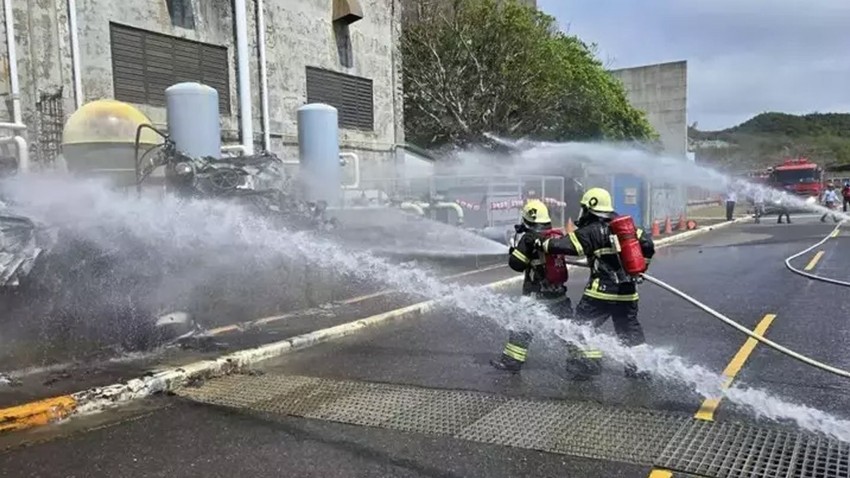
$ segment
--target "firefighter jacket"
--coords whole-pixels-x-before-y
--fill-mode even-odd
[[[515,247],[511,248],[508,261],[509,267],[515,271],[524,273],[524,279],[522,291],[523,295],[534,295],[542,299],[563,299],[566,295],[567,289],[565,284],[551,284],[546,280],[545,271],[545,259],[542,251],[535,247],[535,243],[541,236],[532,231],[526,231],[519,238]]]
[[[586,256],[591,271],[588,283],[584,291],[585,296],[601,300],[624,302],[638,301],[638,295],[635,281],[626,274],[620,262],[619,255],[615,249],[607,222],[599,220],[584,226],[562,238],[553,239],[543,242],[542,247],[545,252],[575,256]],[[642,252],[648,264],[655,253],[654,244],[649,234],[638,228],[637,233]]]

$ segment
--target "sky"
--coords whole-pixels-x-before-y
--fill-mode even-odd
[[[688,65],[688,120],[702,130],[717,130],[736,125],[761,112],[774,111],[796,114],[819,112],[850,112],[850,0],[538,0],[538,8],[558,19],[562,29],[586,42],[596,44],[598,56],[607,68],[614,69],[687,59]]]

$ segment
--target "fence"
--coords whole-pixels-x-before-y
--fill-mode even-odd
[[[419,208],[433,219],[451,223],[458,219],[458,215],[462,214],[464,226],[475,228],[514,225],[519,217],[519,210],[527,199],[535,198],[543,200],[549,207],[554,226],[561,227],[565,222],[565,181],[563,177],[547,176],[488,176],[436,176],[361,180],[359,187],[346,189],[344,196],[344,207],[397,205],[406,203],[413,211]]]

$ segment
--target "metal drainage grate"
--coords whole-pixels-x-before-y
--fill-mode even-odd
[[[772,427],[762,427],[738,423],[695,422],[690,426],[682,429],[662,452],[659,458],[659,465],[669,469],[715,477],[733,478],[742,477],[825,478],[850,477],[850,444],[815,435],[810,435]]]
[[[690,420],[687,416],[636,410],[620,410],[587,403],[517,399],[476,392],[433,389],[352,381],[342,381],[296,376],[245,376],[235,375],[209,381],[197,388],[183,388],[178,394],[200,402],[260,412],[321,419],[356,425],[375,426],[402,431],[449,436],[466,440],[616,461],[650,465],[676,431]]]
[[[196,388],[182,388],[177,394],[200,402],[253,411],[320,419],[356,425],[372,426],[410,432],[444,435],[467,440],[612,461],[659,466],[667,469],[710,477],[847,478],[850,474],[850,444],[785,429],[735,423],[712,423],[692,420],[689,415],[646,410],[618,408],[583,402],[520,399],[475,392],[432,389],[408,386],[281,375],[251,376],[235,375],[209,381]]]

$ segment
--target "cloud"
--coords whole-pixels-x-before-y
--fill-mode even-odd
[[[719,0],[697,1],[665,0],[538,0],[538,6],[558,19],[564,29],[588,42],[597,44],[599,57],[610,69],[685,59],[689,63],[689,121],[698,121],[702,129],[718,129],[734,125],[764,111],[780,111],[799,114],[817,111],[850,111],[850,0]]]

